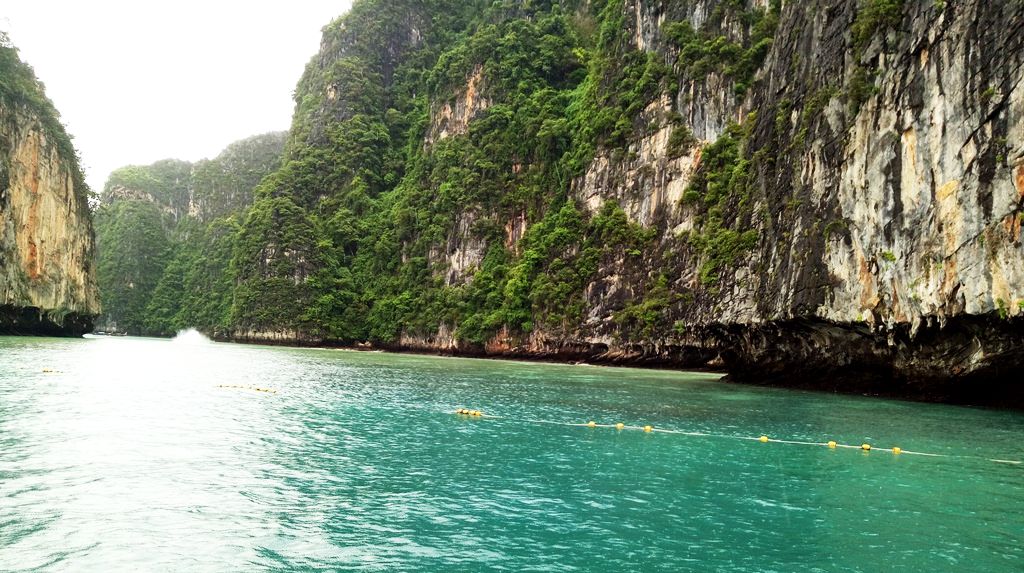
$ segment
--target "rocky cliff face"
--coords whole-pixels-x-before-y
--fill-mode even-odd
[[[739,201],[722,205],[727,227],[757,234],[757,246],[717,271],[714,282],[699,275],[712,253],[698,251],[673,282],[679,291],[694,287],[695,302],[678,313],[693,332],[692,345],[718,347],[735,379],[950,397],[971,393],[973,384],[996,381],[1022,362],[1019,318],[1024,308],[1024,271],[1019,230],[1024,156],[1021,55],[1023,7],[1018,3],[853,3],[848,2],[784,3],[775,39],[749,95],[733,110],[713,97],[692,97],[695,87],[684,85],[676,101],[698,139],[717,140],[727,121],[745,124],[740,160],[727,168],[744,170],[745,184],[731,189]],[[663,245],[681,233],[707,234],[707,211],[679,199],[679,189],[690,184],[687,157],[700,168],[702,145],[680,159],[666,160],[662,127],[629,146],[635,160],[614,166],[598,158],[575,188],[588,205],[612,194],[601,182],[619,180],[637,192],[618,195],[629,215],[646,225],[655,210],[664,208]],[[661,9],[637,11],[636,29],[650,29]],[[653,181],[637,181],[636,173],[646,170]],[[674,160],[675,173],[659,179]],[[888,4],[889,14],[871,11]]]
[[[494,7],[439,35],[415,3],[394,2],[381,45],[359,42],[344,19],[325,33],[325,48],[300,85],[291,159],[267,193],[268,230],[301,222],[289,247],[284,234],[263,245],[259,283],[280,288],[282,303],[301,302],[287,317],[248,307],[234,316],[240,338],[309,343],[370,341],[377,346],[478,354],[545,357],[682,366],[723,365],[735,380],[961,400],[1021,398],[1011,374],[1024,365],[1024,256],[1020,234],[1024,187],[1024,3],[979,1],[905,2],[900,0],[724,1],[608,0]],[[380,163],[352,153],[373,142]],[[355,19],[374,13],[376,2],[358,2]],[[273,266],[273,254],[291,253],[289,265]],[[304,251],[302,242],[319,236],[320,251]],[[324,171],[326,156],[339,165]]]
[[[774,42],[749,93],[732,99],[734,82],[715,72],[699,80],[683,78],[678,92],[651,102],[642,114],[643,131],[625,149],[601,149],[573,187],[574,196],[593,214],[609,199],[619,202],[630,219],[660,232],[656,252],[639,262],[623,259],[603,266],[588,288],[588,321],[570,338],[538,332],[489,347],[506,353],[567,354],[658,363],[698,364],[717,350],[734,380],[957,399],[975,399],[981,385],[996,385],[1024,363],[1020,318],[1024,308],[1024,258],[1020,238],[1024,166],[1022,55],[1024,8],[1020,3],[953,2],[897,4],[889,20],[869,20],[873,3],[823,2],[783,4]],[[756,234],[756,246],[715,269],[715,277],[700,276],[714,254],[694,245],[693,238],[707,238],[709,211],[700,199],[683,200],[701,168],[702,152],[724,135],[730,123],[742,125],[740,158],[726,169],[743,169],[744,185],[722,204],[724,227]],[[652,269],[668,273],[670,289],[686,298],[663,309],[682,328],[626,344],[621,328],[610,320],[624,300],[644,295]],[[674,56],[678,51],[661,35],[670,3],[638,1],[626,7],[637,48]],[[694,2],[685,17],[698,31],[717,3]],[[694,135],[691,147],[679,155],[668,150],[672,130],[684,128]],[[666,266],[666,255],[676,248],[685,254],[675,268]],[[880,27],[867,33],[857,29],[872,23]],[[666,120],[674,112],[684,120]]]
[[[78,335],[91,330],[93,318],[100,310],[93,266],[94,240],[86,188],[74,153],[57,121],[55,113],[29,69],[17,60],[16,51],[0,38],[4,83],[0,92],[0,333],[62,335]]]
[[[748,145],[751,157],[763,149],[786,149],[783,162],[754,158],[768,211],[781,214],[760,225],[762,241],[747,269],[761,277],[738,295],[758,300],[756,312],[710,328],[738,379],[805,377],[862,387],[865,378],[884,391],[960,396],[974,392],[978,383],[1005,385],[997,394],[1016,393],[1006,374],[1022,364],[1020,317],[1024,308],[1024,271],[1019,230],[1022,189],[1019,177],[1024,163],[1022,65],[1024,5],[1017,3],[961,2],[889,3],[890,13],[857,11],[845,2],[786,7],[773,48],[751,99],[751,109],[776,111],[758,115]],[[794,239],[788,243],[768,240],[782,229]]]

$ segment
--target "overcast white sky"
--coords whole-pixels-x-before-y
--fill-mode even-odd
[[[5,30],[44,83],[80,153],[89,185],[99,192],[111,170],[127,164],[147,164],[166,157],[192,161],[214,156],[230,142],[263,132],[288,129],[293,108],[292,93],[304,67],[318,50],[322,27],[349,9],[350,0],[293,0],[285,2],[222,0],[158,2],[117,0],[4,0],[0,6],[0,30]]]

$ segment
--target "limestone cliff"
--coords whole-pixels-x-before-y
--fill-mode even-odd
[[[477,5],[443,23],[424,16],[435,3],[362,1],[325,31],[324,47],[300,84],[288,159],[256,205],[259,216],[242,227],[232,325],[237,339],[372,345],[391,348],[681,366],[722,365],[737,380],[959,400],[1022,400],[1012,374],[1024,364],[1024,253],[1020,237],[1024,177],[1024,4],[1014,1],[780,0],[623,0]],[[353,33],[374,21],[379,35]]]
[[[1019,235],[1024,184],[1024,4],[979,2],[907,3],[877,29],[858,33],[872,4],[824,1],[782,4],[776,37],[749,93],[734,99],[734,81],[716,72],[697,78],[681,74],[679,91],[650,102],[642,115],[642,132],[624,149],[600,149],[584,175],[573,182],[573,193],[592,214],[608,199],[619,202],[631,220],[659,230],[658,246],[639,261],[621,259],[603,266],[587,288],[588,320],[571,334],[536,331],[527,337],[500,337],[488,345],[488,351],[698,365],[718,351],[734,380],[973,400],[980,384],[999,385],[1024,363],[1020,317],[1024,310],[1024,253]],[[723,228],[756,234],[756,245],[722,265],[707,246],[709,210],[700,197],[687,201],[683,194],[702,167],[702,152],[724,136],[739,139],[741,158],[727,169],[744,169],[740,194],[715,205]],[[642,297],[652,288],[651,274],[665,271],[675,300],[664,306],[662,324],[679,325],[640,340],[631,339],[613,319],[623,302]],[[665,54],[680,70],[679,49],[661,35],[675,3],[638,0],[625,5],[636,48]],[[715,24],[724,36],[745,34],[736,21],[707,22],[719,2],[692,2],[681,16],[696,29]],[[693,133],[691,148],[674,154],[667,143],[677,128]],[[729,123],[743,126],[743,134],[727,134]],[[673,250],[683,253],[679,261],[668,262]],[[714,275],[701,275],[714,263]]]
[[[748,106],[759,112],[748,145],[761,190],[758,199],[771,215],[758,225],[762,240],[749,263],[735,274],[732,296],[756,300],[757,306],[723,320],[702,319],[721,346],[737,379],[810,379],[860,388],[873,379],[872,390],[957,397],[978,392],[977,384],[997,385],[991,396],[1022,396],[1010,373],[1024,364],[1020,316],[1024,310],[1024,261],[1019,229],[1024,188],[1024,87],[1024,4],[1017,2],[890,2],[889,13],[864,11],[872,8],[825,2],[786,6],[776,40]],[[755,156],[762,150],[786,150],[776,158]],[[772,241],[782,232],[790,241]]]
[[[51,104],[29,68],[18,59],[17,52],[4,38],[0,37],[0,136],[0,333],[17,334],[76,335],[91,331],[93,318],[100,310],[93,267],[94,239],[86,187],[75,154]]]
[[[774,43],[741,105],[723,105],[716,93],[701,95],[699,86],[684,81],[674,101],[651,104],[681,114],[702,145],[676,159],[668,157],[664,122],[629,146],[631,161],[611,165],[599,155],[574,189],[588,206],[611,196],[623,200],[627,214],[646,225],[660,208],[663,250],[683,236],[689,258],[669,282],[692,301],[670,309],[693,335],[678,338],[680,344],[718,348],[735,379],[955,398],[976,392],[978,383],[998,384],[1024,362],[1020,316],[1024,310],[1024,260],[1020,236],[1024,165],[1023,4],[1010,2],[821,2],[783,3]],[[726,168],[744,178],[717,207],[723,227],[758,237],[748,252],[702,276],[716,253],[695,239],[709,239],[708,220],[717,215],[702,206],[702,197],[680,201],[680,192],[701,168],[701,153],[722,136],[739,139],[740,157]],[[651,31],[669,8],[663,3],[638,1],[633,27]],[[691,3],[693,27],[716,3]],[[726,134],[727,122],[744,125],[740,135]],[[659,49],[657,33],[645,39],[646,49]],[[605,278],[611,289],[636,287]],[[604,269],[609,278],[629,271]],[[722,85],[716,76],[706,83]]]

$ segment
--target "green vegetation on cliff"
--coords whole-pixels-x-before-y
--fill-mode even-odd
[[[572,186],[600,150],[618,150],[619,158],[648,129],[645,111],[654,99],[679,92],[681,81],[715,72],[733,78],[739,94],[747,89],[772,40],[778,9],[746,11],[740,3],[718,3],[709,22],[698,30],[685,22],[667,23],[664,31],[677,48],[649,52],[636,47],[634,23],[623,0],[518,2],[363,0],[324,30],[321,54],[310,62],[296,90],[296,111],[281,167],[266,178],[231,182],[232,190],[252,189],[253,206],[235,204],[219,213],[236,213],[215,229],[182,223],[188,191],[176,187],[183,179],[155,172],[156,166],[116,171],[107,186],[144,190],[167,208],[162,225],[171,232],[170,248],[153,243],[151,256],[166,272],[144,292],[149,301],[142,332],[163,333],[191,325],[243,338],[276,333],[292,338],[394,344],[404,335],[429,338],[446,326],[463,342],[482,345],[501,332],[517,337],[537,330],[570,333],[586,320],[588,288],[601,268],[625,259],[639,263],[658,247],[659,230],[634,224],[614,200],[591,212],[578,203]],[[729,177],[712,170],[743,168],[736,142],[706,163],[693,187],[708,214],[706,229],[675,245],[703,259],[705,281],[748,249],[757,236],[726,225],[724,208],[735,206]],[[665,305],[624,300],[615,319],[626,330],[650,330],[650,314]],[[675,156],[700,143],[685,123],[676,122],[671,147]],[[663,275],[641,278],[637,290],[668,301]],[[749,32],[735,38],[727,33],[728,22],[738,18]],[[211,195],[211,206],[231,202]]]
[[[598,140],[624,139],[629,120],[658,84],[646,70],[656,60],[631,50],[629,71],[610,68],[621,39],[621,2],[596,6],[593,12],[574,2],[478,5],[464,1],[464,11],[441,24],[429,18],[441,8],[414,2],[359,2],[350,14],[325,31],[325,52],[339,54],[334,62],[313,61],[299,85],[297,114],[284,167],[260,186],[255,204],[244,222],[233,260],[237,281],[231,322],[240,331],[296,330],[307,336],[349,342],[364,340],[394,344],[403,333],[429,336],[443,324],[456,328],[461,339],[481,344],[505,326],[515,332],[531,332],[537,320],[564,328],[580,321],[583,308],[582,293],[601,256],[610,256],[617,245],[604,242],[567,194],[572,175],[578,173]],[[446,104],[459,106],[473,96],[485,101],[455,136],[439,137],[438,117]],[[483,249],[481,264],[462,269],[451,268],[450,262],[469,249]],[[520,220],[528,225],[521,237],[508,237],[506,221]],[[646,85],[624,99],[616,94],[637,78]],[[610,87],[585,82],[592,74],[615,76]],[[391,33],[352,35],[367,26],[383,27]],[[423,40],[410,41],[409,21]]]
[[[441,24],[430,18],[440,7],[418,2],[357,2],[352,12],[326,29],[322,57],[312,61],[298,87],[296,115],[284,167],[262,183],[239,236],[232,268],[237,272],[231,323],[237,334],[288,331],[300,337],[352,342],[396,343],[403,334],[430,338],[444,324],[465,342],[482,344],[498,333],[527,334],[542,325],[546,331],[572,332],[585,318],[585,290],[601,266],[623,257],[641,258],[658,232],[632,224],[612,201],[590,216],[572,199],[571,186],[600,148],[624,148],[644,130],[638,117],[652,99],[677,87],[672,68],[678,57],[686,74],[695,73],[687,55],[637,50],[622,0],[595,2],[461,3],[465,9]],[[751,15],[754,34],[731,42],[739,52],[726,71],[747,83],[767,48],[777,17],[762,10]],[[718,235],[705,247],[715,267],[736,256],[740,247],[725,246]],[[715,12],[716,27],[731,13],[746,14],[736,6],[724,6]],[[354,35],[367,26],[387,32]],[[739,241],[749,247],[749,233]]]
[[[214,159],[192,163],[176,160],[163,160],[147,166],[128,166],[114,171],[108,178],[95,215],[98,244],[98,275],[104,311],[99,328],[139,334],[167,335],[188,327],[199,327],[209,331],[222,331],[227,328],[233,286],[230,265],[241,214],[251,202],[253,186],[279,165],[285,135],[281,133],[270,133],[233,143]]]
[[[907,380],[996,371],[984,361],[957,365],[913,341],[946,338],[951,318],[965,317],[963,337],[1004,328],[972,321],[987,314],[1001,324],[1019,319],[1020,236],[1020,51],[1024,6],[1017,2],[912,3],[901,0],[816,0],[809,2],[594,0],[356,0],[351,12],[325,27],[320,52],[310,61],[295,91],[295,112],[280,166],[227,186],[253,202],[232,203],[232,193],[199,203],[160,174],[120,172],[162,209],[147,216],[167,232],[169,253],[155,239],[146,252],[164,271],[147,281],[145,332],[195,325],[236,339],[374,345],[699,364],[718,353],[734,372],[809,372],[814,378],[855,367]],[[198,204],[227,218],[215,231],[185,223]],[[998,356],[1007,339],[1001,334],[983,345]],[[921,363],[932,373],[911,372]]]
[[[159,205],[143,201],[122,201],[101,207],[96,214],[97,239],[99,247],[98,280],[101,290],[101,300],[108,317],[107,321],[116,323],[116,327],[126,332],[143,333],[150,299],[171,255],[171,243],[164,230],[163,215]],[[109,245],[117,245],[116,249],[105,247]]]

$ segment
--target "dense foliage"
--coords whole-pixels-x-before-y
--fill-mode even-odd
[[[107,312],[108,322],[112,322],[116,328],[136,334],[144,332],[144,323],[151,295],[162,275],[170,255],[170,242],[163,226],[163,214],[159,205],[144,201],[123,201],[101,207],[95,217],[99,253],[98,276],[102,303]]]
[[[189,327],[199,327],[209,331],[226,329],[232,294],[230,263],[241,214],[252,201],[252,190],[261,178],[279,166],[284,140],[283,133],[271,133],[233,143],[214,159],[192,163],[176,160],[163,160],[147,166],[128,166],[114,171],[107,180],[95,218],[98,243],[98,278],[104,311],[97,328],[133,333],[165,335]]]
[[[526,334],[541,326],[548,330],[571,330],[584,320],[586,287],[603,263],[642,255],[659,233],[630,223],[614,201],[590,217],[571,199],[570,186],[600,148],[624,148],[644,130],[639,114],[660,93],[679,89],[678,78],[716,72],[734,76],[744,90],[771,43],[777,12],[745,12],[739,3],[723,3],[710,27],[697,32],[675,24],[667,30],[686,45],[674,53],[644,52],[635,47],[623,0],[459,3],[466,10],[451,12],[427,2],[366,0],[325,30],[323,57],[311,62],[298,88],[296,117],[284,167],[261,185],[235,246],[236,287],[230,323],[240,331],[294,330],[305,336],[347,342],[366,340],[388,344],[405,335],[429,336],[445,324],[464,342],[483,343],[500,331]],[[437,137],[443,105],[467,105],[469,88],[488,101],[460,133]],[[711,268],[727,263],[756,238],[744,233],[734,244],[721,246],[724,228],[709,243],[694,250],[708,253]],[[746,18],[752,33],[734,40],[714,33],[731,14]],[[697,143],[683,124],[672,142],[676,148]],[[461,269],[455,260],[474,248],[481,263]],[[727,46],[714,54],[723,64],[700,64],[712,58],[706,45]],[[430,21],[429,14],[451,14],[445,22]],[[409,22],[423,40],[410,41]],[[513,230],[519,220],[525,222],[525,233]],[[627,325],[637,321],[622,313],[620,320]]]
[[[707,223],[686,238],[632,222],[614,200],[591,212],[576,203],[571,186],[600,150],[618,150],[619,158],[656,120],[674,124],[669,152],[675,157],[701,145],[681,117],[651,118],[643,114],[662,93],[675,98],[684,82],[700,82],[707,73],[724,75],[742,96],[770,46],[779,8],[747,10],[742,2],[722,1],[699,30],[683,20],[665,22],[663,51],[646,51],[636,47],[633,16],[623,0],[536,0],[522,1],[358,0],[348,14],[325,28],[321,53],[310,62],[296,90],[296,108],[282,166],[267,177],[233,178],[225,187],[244,194],[255,185],[251,208],[222,193],[210,193],[205,204],[221,218],[198,224],[183,216],[200,185],[173,177],[171,163],[116,171],[107,187],[143,189],[168,209],[160,224],[171,230],[171,247],[153,241],[145,255],[163,264],[160,280],[146,285],[148,304],[141,331],[160,334],[188,326],[239,336],[280,333],[303,339],[390,344],[405,336],[431,337],[443,326],[463,342],[482,345],[498,334],[525,335],[536,330],[567,333],[586,321],[588,287],[602,268],[635,260],[634,268],[669,248],[701,262],[701,281],[712,285],[719,271],[756,243],[757,234],[736,228],[727,215],[739,205],[745,161],[740,126],[709,148],[705,167],[689,190]],[[621,332],[649,334],[665,308],[681,299],[661,272],[639,277],[634,300],[625,300],[613,318]],[[744,34],[732,36],[729,23],[739,20]]]

